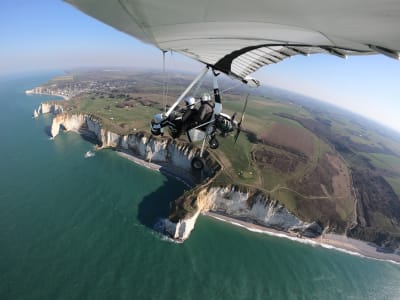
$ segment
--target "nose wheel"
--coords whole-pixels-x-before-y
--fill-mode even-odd
[[[218,140],[214,137],[212,137],[209,142],[209,145],[211,149],[217,149],[219,147],[219,143]]]

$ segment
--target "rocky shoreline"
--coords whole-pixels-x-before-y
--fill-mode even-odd
[[[353,255],[361,256],[366,258],[392,262],[400,265],[400,251],[393,253],[389,253],[379,252],[376,246],[366,242],[354,239],[341,235],[331,233],[323,234],[319,237],[315,238],[300,237],[295,234],[277,230],[252,223],[246,222],[224,215],[213,212],[204,212],[203,215],[237,226],[244,228],[250,231],[265,234],[276,237],[284,238],[314,246],[319,246],[327,249],[331,249]]]
[[[25,93],[28,95],[36,94],[43,95],[55,96],[63,98],[65,100],[69,100],[70,98],[71,97],[62,93],[64,92],[61,91],[57,92],[52,90],[48,88],[38,87],[37,87],[30,90],[26,90]]]

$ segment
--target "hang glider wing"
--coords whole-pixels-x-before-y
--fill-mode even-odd
[[[273,64],[295,55],[307,55],[317,53],[326,53],[345,58],[349,55],[359,55],[380,53],[396,59],[400,59],[400,0],[344,0],[326,1],[304,0],[215,0],[211,1],[189,0],[65,0],[78,9],[95,18],[146,43],[150,43],[162,50],[178,52],[211,66],[227,74],[243,80],[247,76],[263,66]]]

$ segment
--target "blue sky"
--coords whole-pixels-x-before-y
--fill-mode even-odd
[[[0,6],[0,74],[40,70],[59,70],[81,66],[124,66],[162,68],[162,56],[160,50],[142,43],[127,35],[122,33],[87,16],[62,1],[50,0],[31,1],[27,0],[2,0]],[[400,131],[400,119],[398,115],[400,111],[400,62],[380,55],[357,57],[350,57],[346,60],[326,55],[314,55],[307,57],[297,56],[257,71],[254,76],[267,84],[309,95],[344,107],[376,120]],[[198,71],[202,66],[177,54],[168,60],[172,68]]]

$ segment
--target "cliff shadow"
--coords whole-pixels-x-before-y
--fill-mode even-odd
[[[49,125],[50,126],[45,126],[43,130],[48,137],[52,137],[51,132],[51,126]]]
[[[102,146],[102,143],[98,138],[94,132],[93,134],[93,132],[83,128],[80,128],[79,131],[79,133],[82,139],[100,147]]]
[[[174,202],[179,196],[183,194],[184,189],[190,189],[185,187],[175,179],[164,175],[166,180],[163,185],[153,192],[143,198],[143,199],[139,204],[137,218],[142,224],[149,228],[153,230],[158,231],[156,227],[159,220],[164,218],[168,218],[171,208]]]

